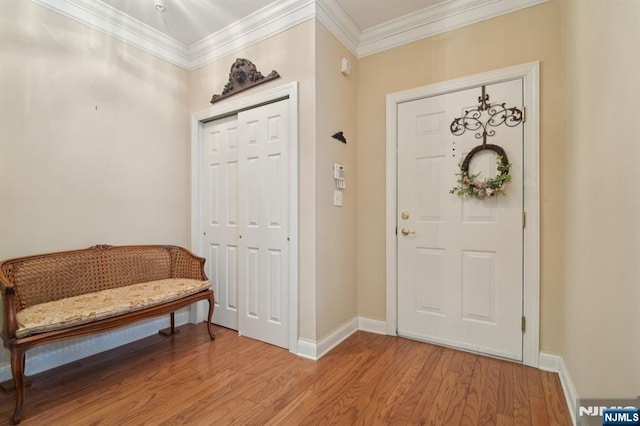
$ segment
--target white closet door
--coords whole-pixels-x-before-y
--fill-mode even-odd
[[[203,228],[202,239],[206,272],[213,285],[216,302],[214,312],[213,323],[236,330],[238,329],[238,180],[238,134],[237,117],[233,116],[206,123],[203,130],[203,150],[200,180],[202,198],[200,203]]]
[[[242,335],[283,347],[288,348],[288,330],[289,258],[288,237],[289,167],[288,148],[290,141],[288,117],[288,100],[284,100],[238,113],[239,154],[238,217],[239,313],[239,330]]]

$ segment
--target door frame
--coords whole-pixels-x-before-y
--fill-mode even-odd
[[[539,138],[540,102],[539,61],[524,64],[473,75],[389,94],[386,98],[386,335],[397,335],[397,216],[397,113],[399,104],[425,98],[521,78],[523,79],[523,97],[526,108],[526,123],[524,127],[523,200],[523,208],[526,215],[526,224],[523,235],[523,314],[526,318],[526,331],[523,336],[523,364],[538,368],[539,362],[540,231]]]
[[[289,129],[290,135],[289,156],[289,186],[290,190],[289,205],[289,311],[289,351],[297,355],[298,327],[298,297],[299,291],[298,270],[299,248],[298,235],[298,126],[298,82],[296,81],[254,94],[226,100],[206,109],[191,114],[191,233],[191,250],[198,255],[203,255],[203,248],[199,237],[202,231],[202,219],[200,215],[199,203],[201,192],[199,184],[201,148],[200,142],[204,123],[235,114],[241,111],[288,98],[289,102]],[[205,304],[199,303],[190,309],[190,322],[203,322],[206,318]]]

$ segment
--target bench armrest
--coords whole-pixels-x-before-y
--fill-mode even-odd
[[[0,265],[0,291],[2,295],[3,303],[3,316],[4,321],[2,335],[5,346],[8,347],[10,340],[15,338],[15,333],[18,327],[17,325],[16,310],[16,304],[15,289],[13,284],[5,275],[1,263]]]
[[[172,254],[172,264],[171,273],[173,278],[184,278],[200,280],[208,280],[204,268],[205,259],[194,254],[190,251],[184,248],[175,246],[170,246],[169,248]]]

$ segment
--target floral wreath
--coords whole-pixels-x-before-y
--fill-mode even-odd
[[[504,186],[511,181],[511,176],[509,173],[511,166],[503,149],[497,145],[486,144],[475,147],[466,157],[463,162],[459,165],[460,171],[456,175],[458,176],[457,185],[450,190],[450,194],[455,194],[461,197],[465,195],[479,199],[496,196],[501,193],[505,194]],[[481,173],[469,175],[469,164],[472,157],[478,152],[489,149],[497,153],[496,159],[497,169],[500,173],[494,178],[486,178],[482,181],[477,180]]]

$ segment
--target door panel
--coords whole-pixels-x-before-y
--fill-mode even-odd
[[[222,326],[237,330],[238,326],[237,312],[238,306],[237,248],[238,226],[237,206],[238,176],[238,129],[236,117],[229,117],[204,124],[203,174],[201,180],[203,199],[200,204],[204,227],[203,232],[203,246],[206,259],[205,266],[207,274],[212,283],[216,301],[213,322]]]
[[[239,113],[239,162],[241,169],[239,176],[239,197],[238,210],[240,214],[238,246],[239,244],[240,280],[240,295],[239,325],[241,334],[283,347],[288,348],[288,294],[289,278],[287,273],[289,269],[288,234],[288,209],[289,191],[288,162],[289,127],[287,113],[288,99]]]
[[[459,197],[448,192],[456,183],[459,164],[470,150],[483,142],[471,130],[458,137],[450,133],[449,126],[453,120],[472,108],[476,108],[480,87],[400,104],[398,108],[398,333],[405,336],[444,344],[518,360],[522,360],[522,276],[523,134],[522,125],[494,127],[495,135],[486,142],[504,147],[511,164],[512,181],[506,186],[506,194],[481,200]],[[522,107],[522,79],[486,86],[491,102],[505,102],[507,106]],[[470,166],[470,172],[492,177],[498,173],[493,152],[486,151],[475,155]],[[400,232],[404,227],[411,233],[405,236]],[[410,216],[402,220],[403,212]]]

